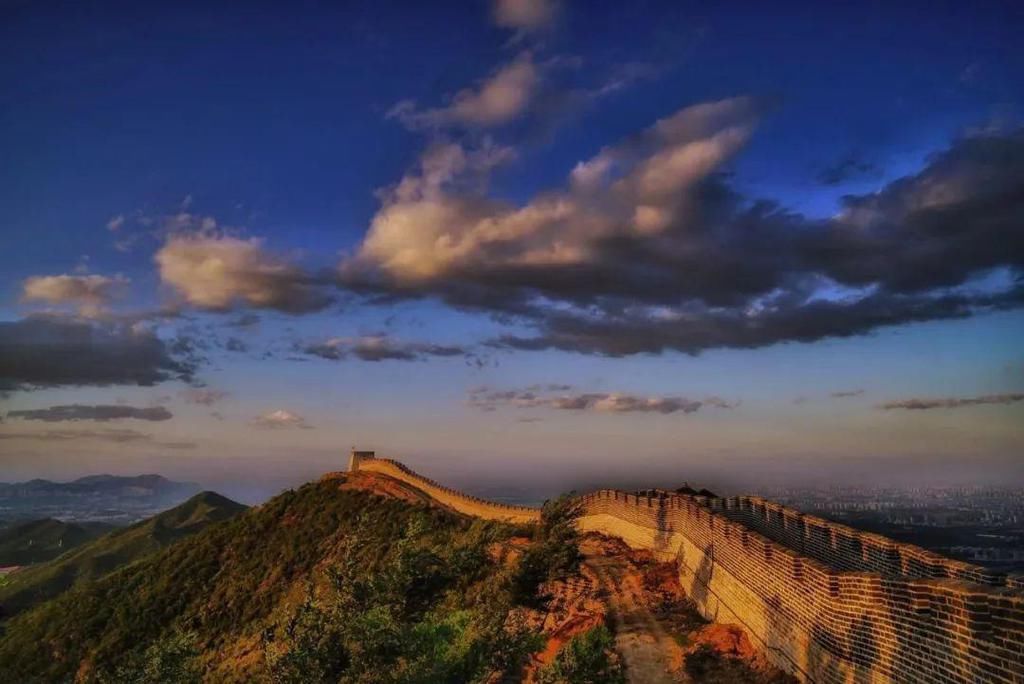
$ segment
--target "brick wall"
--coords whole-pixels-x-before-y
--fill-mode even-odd
[[[683,586],[708,620],[742,625],[777,665],[805,681],[827,684],[871,682],[992,682],[1024,684],[1024,578],[997,574],[874,534],[865,533],[755,497],[710,498],[651,491],[649,497],[605,489],[583,496],[584,514],[578,522],[581,529],[620,537],[632,547],[651,550],[659,559],[675,561]],[[374,471],[402,480],[461,513],[490,519],[530,524],[539,520],[539,510],[489,502],[448,488],[389,459],[366,458],[355,461],[355,469]]]
[[[1016,578],[1000,579],[979,569],[915,548],[805,515],[802,528],[791,520],[793,512],[771,503],[773,517],[753,505],[770,502],[752,498],[726,500],[672,495],[644,497],[605,489],[585,496],[581,528],[620,537],[633,547],[652,550],[659,558],[676,561],[682,583],[706,618],[743,625],[777,665],[810,682],[1024,682],[1024,595]],[[989,583],[965,581],[976,575]],[[804,544],[807,556],[793,549]],[[751,515],[744,512],[744,500],[750,504]]]
[[[442,485],[416,473],[399,462],[388,459],[368,458],[359,460],[354,464],[358,471],[370,471],[384,474],[405,482],[423,491],[439,502],[461,513],[486,519],[517,523],[534,523],[539,521],[540,513],[538,509],[519,506],[511,506],[492,502],[472,496]]]

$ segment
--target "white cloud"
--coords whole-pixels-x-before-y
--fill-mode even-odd
[[[534,63],[530,52],[524,52],[511,62],[503,66],[475,87],[461,90],[454,96],[449,106],[419,111],[414,102],[407,100],[401,102],[388,113],[390,117],[396,118],[410,129],[441,128],[452,126],[464,126],[476,128],[488,128],[503,125],[522,115],[528,108],[541,80],[540,68]]]
[[[269,412],[255,418],[250,422],[255,426],[274,429],[294,428],[305,429],[312,429],[311,425],[307,424],[304,418],[288,410],[281,409]]]
[[[275,309],[290,313],[301,313],[322,309],[331,301],[300,268],[283,258],[265,251],[259,238],[245,239],[202,232],[194,234],[172,234],[155,256],[162,281],[173,287],[192,305],[209,310],[226,310],[238,304],[259,308]]]
[[[80,314],[86,317],[98,317],[114,299],[122,294],[130,280],[120,275],[112,277],[97,275],[73,275],[65,274],[48,276],[33,276],[26,279],[23,284],[23,298],[27,301],[43,301],[51,304],[62,305],[66,304],[76,306]]]
[[[557,3],[553,0],[494,0],[492,10],[494,23],[501,27],[527,32],[535,31],[549,27],[554,22],[558,8]]]
[[[381,269],[398,283],[421,284],[459,272],[478,272],[498,268],[566,267],[590,263],[599,242],[612,238],[657,235],[670,226],[685,226],[697,209],[700,185],[743,147],[756,123],[757,105],[747,97],[688,107],[660,121],[639,136],[616,147],[606,148],[593,158],[575,166],[565,190],[544,193],[518,208],[457,186],[462,175],[472,174],[467,163],[453,152],[444,164],[426,165],[406,176],[392,193],[384,195],[384,204],[375,217],[355,261],[346,265],[350,268],[366,265]],[[677,241],[686,231],[679,227]]]

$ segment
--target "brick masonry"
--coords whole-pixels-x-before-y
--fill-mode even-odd
[[[609,489],[584,495],[580,529],[619,537],[634,548],[651,550],[659,559],[675,561],[683,586],[708,620],[742,625],[777,665],[804,681],[827,683],[893,682],[994,682],[1024,684],[1024,578],[998,574],[878,535],[865,533],[755,497],[710,498],[652,491],[643,496]],[[537,509],[507,506],[468,496],[416,474],[398,462],[364,455],[350,462],[350,469],[378,471],[411,484],[453,509],[469,515],[513,522],[537,522]]]

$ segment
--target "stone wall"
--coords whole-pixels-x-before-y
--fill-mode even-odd
[[[971,566],[935,556],[917,548],[926,562],[916,565],[914,548],[878,536],[845,542],[846,527],[829,532],[827,545],[821,527],[833,525],[821,519],[806,520],[799,536],[782,511],[774,524],[760,512],[735,514],[745,506],[741,501],[672,495],[646,497],[605,490],[583,496],[585,513],[580,528],[620,537],[633,547],[652,550],[660,559],[676,561],[682,583],[707,619],[743,625],[777,665],[808,682],[1024,682],[1024,597],[1017,578],[1001,579]],[[988,584],[949,578],[975,575],[988,578]],[[820,558],[800,554],[790,546],[802,544]],[[789,538],[784,544],[754,530],[758,524],[778,539]],[[878,561],[885,572],[863,571]],[[806,541],[821,533],[820,545]]]
[[[969,563],[953,560],[916,546],[897,542],[881,535],[864,532],[789,508],[759,497],[733,497],[725,499],[712,499],[708,503],[729,518],[743,523],[749,528],[802,554],[816,559],[836,569],[875,572],[888,576],[899,576],[923,578],[948,578],[998,586],[1006,584],[1006,576]]]
[[[619,537],[634,548],[651,550],[658,558],[675,562],[684,588],[708,620],[742,625],[776,664],[804,681],[826,684],[872,682],[991,682],[1024,684],[1024,578],[1007,577],[912,546],[807,515],[757,497],[710,498],[651,491],[649,497],[603,489],[581,497],[584,511],[579,528]],[[395,461],[365,456],[354,457],[350,468],[383,473],[418,488],[445,505],[467,515],[519,523],[537,523],[539,510],[493,503],[461,493],[422,476]]]
[[[486,519],[515,523],[537,523],[540,519],[539,509],[519,506],[511,506],[492,502],[472,496],[442,485],[428,478],[421,476],[397,461],[371,457],[356,458],[354,454],[350,464],[350,470],[368,471],[381,473],[407,483],[426,493],[438,502],[461,513]]]

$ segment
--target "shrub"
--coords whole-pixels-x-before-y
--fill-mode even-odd
[[[541,684],[620,684],[625,682],[624,668],[613,648],[613,638],[607,627],[601,625],[574,637],[559,650],[553,662],[538,673],[538,679]]]

